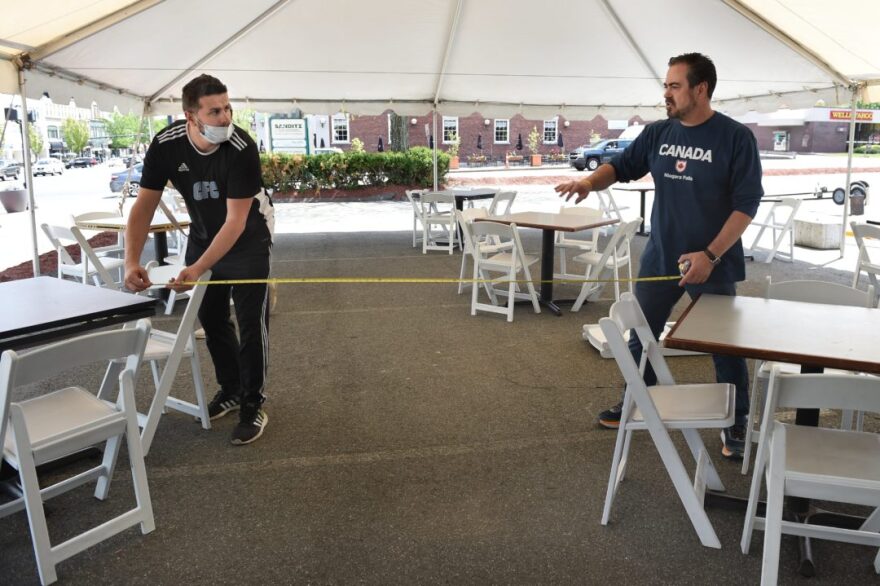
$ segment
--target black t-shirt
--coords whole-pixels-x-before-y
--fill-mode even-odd
[[[203,154],[192,145],[186,131],[186,120],[181,120],[171,124],[155,136],[146,154],[140,184],[147,189],[162,190],[169,180],[185,199],[191,220],[190,233],[191,245],[202,251],[208,247],[227,218],[227,199],[253,199],[244,231],[226,256],[247,256],[257,254],[269,254],[274,217],[271,202],[262,189],[261,167],[256,144],[246,132],[236,126],[230,139],[209,154]]]
[[[678,259],[682,254],[701,251],[713,241],[733,211],[739,211],[753,218],[763,195],[761,164],[755,138],[748,128],[716,111],[712,117],[698,126],[688,127],[675,118],[649,124],[630,146],[611,161],[619,181],[635,180],[650,172],[654,180],[655,196],[651,217],[651,235],[640,262],[640,276],[678,275]],[[737,241],[722,257],[722,261],[711,273],[708,282],[734,282],[746,279],[741,239]]]

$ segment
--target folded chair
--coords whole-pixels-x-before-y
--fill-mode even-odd
[[[524,254],[516,224],[509,225],[482,221],[469,224],[472,242],[474,263],[473,278],[483,282],[491,303],[487,304],[478,301],[479,286],[472,286],[471,315],[476,315],[477,310],[507,315],[507,322],[513,322],[514,299],[523,299],[531,301],[535,313],[540,313],[537,293],[533,283],[529,267],[540,259],[536,256]],[[528,293],[520,293],[517,281],[520,272]],[[508,298],[506,307],[499,306],[497,296],[505,294]],[[491,277],[490,273],[501,273],[498,277]]]
[[[201,422],[203,429],[211,429],[210,420],[198,353],[195,343],[194,326],[207,285],[197,285],[189,291],[190,298],[176,332],[152,329],[142,359],[150,364],[156,391],[147,414],[137,413],[137,422],[142,429],[141,438],[144,455],[148,455],[162,413],[167,408],[191,415]],[[171,396],[171,392],[181,361],[189,357],[196,398],[196,404]],[[181,267],[174,265],[156,266],[154,262],[147,265],[149,280],[156,285],[166,283],[179,274]],[[108,399],[112,384],[123,364],[118,361],[110,363],[98,394],[99,398]],[[212,271],[207,271],[200,277],[200,281],[209,281]],[[159,361],[165,362],[160,376]]]
[[[610,272],[614,280],[615,299],[620,299],[620,269],[626,266],[629,279],[633,277],[631,254],[631,241],[641,224],[641,217],[619,225],[601,252],[595,251],[586,252],[576,256],[573,260],[586,265],[584,273],[578,277],[584,279],[581,290],[572,307],[572,312],[577,312],[588,299],[594,300],[599,297],[607,283],[598,281],[602,279],[606,271]],[[632,281],[629,280],[629,290],[632,291]]]
[[[149,334],[149,321],[141,320],[132,328],[90,334],[45,346],[20,355],[11,349],[4,352],[0,361],[0,438],[4,438],[3,457],[19,474],[23,496],[0,506],[0,517],[25,509],[27,513],[41,584],[56,582],[56,564],[135,525],[139,525],[143,534],[151,532],[155,526],[141,444],[138,435],[134,397],[134,381]],[[126,441],[137,507],[55,546],[50,542],[43,505],[44,501],[96,479],[94,496],[101,501],[107,498],[123,436]],[[13,400],[13,394],[19,389],[59,375],[76,368],[117,358],[123,364],[112,386],[121,390],[110,402],[100,400],[82,387],[71,386],[22,401]],[[100,465],[50,486],[40,488],[36,466],[97,446],[104,446],[104,455]],[[114,548],[126,544],[128,540],[115,542]]]
[[[837,409],[880,412],[880,378],[845,374],[783,374],[777,366],[771,372],[757,455],[741,542],[742,553],[749,553],[752,534],[755,529],[764,529],[762,585],[777,584],[781,533],[880,547],[880,436],[874,433],[785,424],[773,419],[778,408]],[[783,520],[783,501],[786,496],[841,502],[872,507],[875,512],[857,529],[847,529]],[[762,519],[756,515],[762,482],[766,477],[767,487],[766,517]],[[874,571],[880,575],[880,553],[874,559]]]
[[[658,344],[634,296],[625,292],[611,308],[609,317],[602,318],[599,323],[626,382],[621,418],[615,445],[601,524],[607,525],[615,495],[625,474],[632,433],[635,429],[648,431],[679,497],[702,544],[707,547],[720,548],[720,542],[703,507],[704,488],[723,491],[724,487],[697,430],[726,428],[733,425],[735,412],[735,387],[725,383],[697,384],[675,384]],[[696,465],[695,481],[691,481],[669,434],[674,429],[682,432]],[[640,365],[636,364],[624,339],[624,333],[632,329],[641,341],[643,349]],[[649,362],[657,376],[658,384],[648,387],[643,380],[643,372]]]
[[[596,228],[585,233],[588,238],[572,238],[562,231],[557,231],[555,246],[559,252],[560,266],[560,273],[554,273],[554,278],[561,279],[581,279],[582,274],[567,273],[567,251],[572,250],[576,253],[594,252],[598,250],[598,241],[601,231]],[[592,219],[600,219],[605,216],[601,210],[585,206],[561,206],[558,213]]]
[[[90,279],[94,285],[117,289],[122,289],[121,281],[113,278],[110,271],[124,268],[124,259],[111,257],[100,257],[95,253],[82,233],[76,226],[67,227],[42,224],[41,228],[56,250],[58,257],[58,277],[71,276],[87,285]],[[81,252],[81,262],[75,262],[65,247],[71,244],[79,245]]]
[[[870,285],[867,292],[843,285],[828,282],[805,280],[790,281],[773,283],[768,275],[765,282],[765,298],[846,306],[873,307],[874,289]],[[779,366],[784,373],[800,373],[800,365],[794,364],[756,360],[751,388],[750,410],[745,440],[745,449],[741,473],[746,474],[749,467],[752,444],[759,440],[755,424],[762,418],[757,408],[762,405],[760,381],[768,379],[773,366]],[[851,427],[853,412],[843,413],[842,426],[846,428]],[[826,372],[842,373],[843,371],[826,369]],[[857,424],[858,429],[862,426]]]
[[[773,241],[764,262],[769,264],[775,256],[780,255],[779,249],[784,238],[788,236],[789,247],[787,258],[780,256],[783,260],[793,262],[794,242],[794,222],[795,216],[801,204],[801,200],[793,198],[784,198],[774,203],[763,220],[753,220],[750,226],[756,226],[760,228],[750,248],[751,252],[755,252],[765,230],[770,229]]]

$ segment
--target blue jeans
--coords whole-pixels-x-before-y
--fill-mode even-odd
[[[702,293],[736,296],[736,283],[706,283],[681,287],[674,281],[659,281],[655,282],[636,282],[635,295],[655,337],[659,338],[674,306],[686,291],[691,300]],[[749,381],[747,365],[745,358],[717,355],[713,355],[717,382],[734,384],[736,389],[735,420],[736,424],[745,424],[749,409],[749,396],[748,391]],[[629,348],[637,365],[641,361],[642,346],[634,331],[630,333]],[[649,364],[645,370],[644,380],[648,386],[656,384],[656,376]]]

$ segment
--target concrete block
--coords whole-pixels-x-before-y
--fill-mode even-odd
[[[798,217],[794,221],[794,244],[818,249],[835,249],[840,247],[841,228],[840,219],[817,216]]]

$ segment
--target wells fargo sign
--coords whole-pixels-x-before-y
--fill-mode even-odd
[[[830,120],[844,120],[848,121],[852,118],[850,110],[831,110],[829,113]],[[874,116],[874,112],[870,110],[864,111],[856,111],[856,122],[873,122]]]

